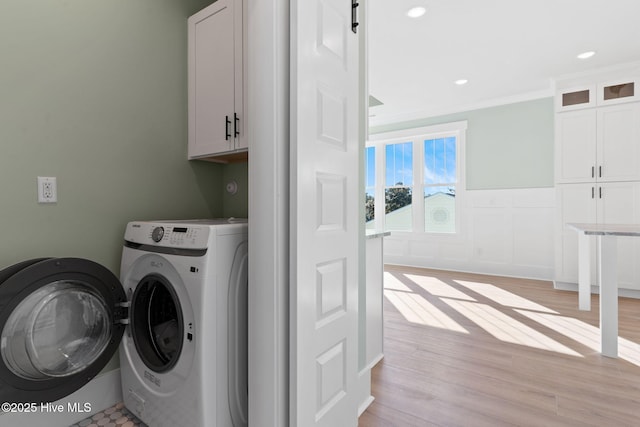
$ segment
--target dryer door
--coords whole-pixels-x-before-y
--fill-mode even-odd
[[[106,268],[90,260],[74,258],[52,258],[26,261],[0,271],[0,401],[37,403],[54,401],[66,396],[80,388],[93,378],[108,362],[117,349],[125,327],[120,321],[126,316],[126,296],[118,279]]]

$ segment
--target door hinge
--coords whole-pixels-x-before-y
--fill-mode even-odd
[[[357,28],[359,24],[357,21],[357,9],[359,5],[358,0],[352,0],[352,8],[351,12],[352,20],[352,25],[351,25],[353,33],[357,33]]]
[[[114,312],[114,323],[128,325],[129,323],[129,309],[131,305],[131,301],[127,301],[116,304]]]

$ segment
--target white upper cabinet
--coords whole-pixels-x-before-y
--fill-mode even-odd
[[[631,102],[640,100],[636,95],[637,91],[637,83],[639,79],[635,78],[629,79],[620,79],[603,83],[597,84],[597,104],[601,106]]]
[[[604,182],[640,180],[640,103],[628,103],[619,105],[557,113],[556,118],[556,183],[572,183],[596,181]]]
[[[567,111],[631,102],[640,101],[640,97],[637,96],[640,78],[625,78],[568,87],[557,91],[555,104],[557,112]]]
[[[596,105],[596,85],[583,85],[562,90],[557,93],[555,105],[556,105],[556,111],[568,111],[593,107]]]
[[[243,79],[243,6],[241,0],[219,0],[188,19],[188,102],[189,112],[188,158],[191,159],[224,157],[242,151],[246,151],[247,145],[245,126]]]
[[[555,154],[556,168],[556,182],[561,183],[570,183],[587,182],[595,178],[596,156],[596,142],[597,138],[596,127],[597,116],[595,108],[585,110],[573,111],[556,114],[555,130],[556,134]]]
[[[631,181],[640,180],[640,103],[630,103],[597,108],[597,152],[596,156],[597,170],[596,176],[599,181],[607,182],[620,181]]]

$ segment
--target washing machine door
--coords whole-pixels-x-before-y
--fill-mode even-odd
[[[26,261],[0,271],[0,401],[38,403],[55,401],[70,394],[83,386],[103,369],[117,349],[125,328],[122,320],[127,316],[126,296],[118,279],[106,268],[92,261],[76,258],[50,258]]]

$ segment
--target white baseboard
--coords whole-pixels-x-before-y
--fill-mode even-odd
[[[358,416],[359,418],[371,404],[376,399],[371,395],[369,395],[367,399],[363,402],[362,402],[358,408]]]
[[[79,390],[63,399],[56,401],[52,405],[62,405],[63,411],[54,413],[40,409],[33,413],[0,413],[0,426],[25,427],[67,427],[117,403],[122,401],[120,369],[115,370],[99,375]],[[86,412],[79,412],[68,405],[78,404],[77,408],[86,409]]]
[[[578,292],[578,284],[576,283],[563,282],[559,281],[554,281],[554,289],[561,290]],[[621,297],[640,299],[640,290],[622,288],[618,288],[618,296]],[[600,290],[598,286],[591,286],[591,294],[599,294]]]
[[[357,390],[358,398],[358,402],[360,402],[358,406],[358,417],[365,411],[374,400],[374,398],[371,394],[371,375],[370,368],[366,367],[359,372],[358,377],[358,385]]]

